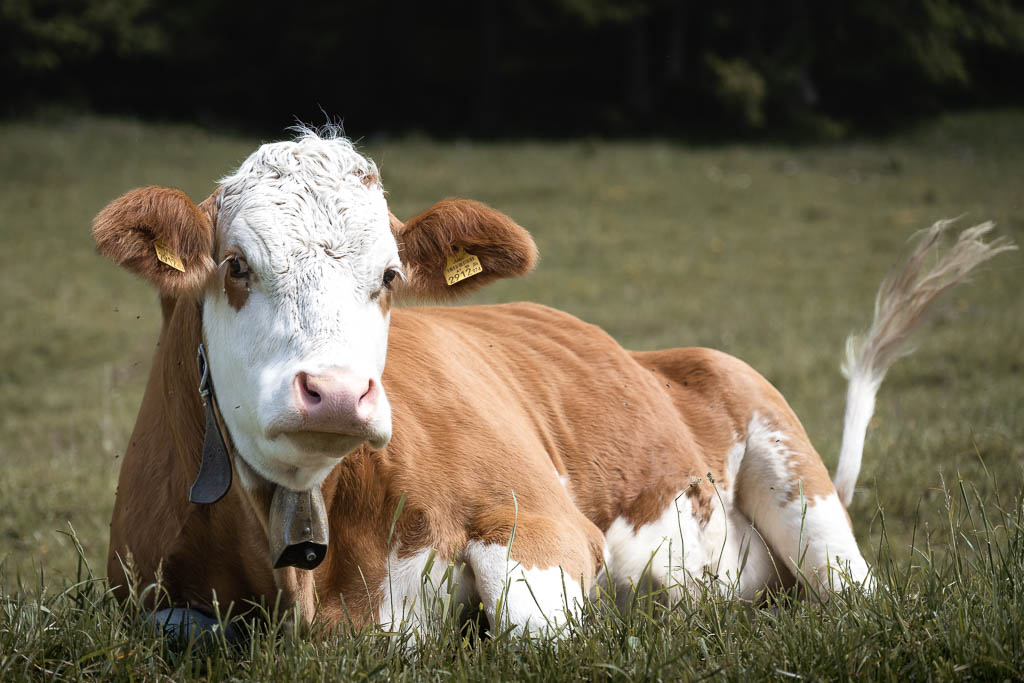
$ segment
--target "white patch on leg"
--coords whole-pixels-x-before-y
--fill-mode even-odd
[[[788,502],[791,486],[795,477],[789,461],[796,455],[788,446],[788,436],[781,430],[772,429],[770,423],[755,413],[750,421],[740,469],[737,473],[740,479],[748,483],[743,493],[746,514],[757,524],[761,516],[757,509],[766,506],[781,506]],[[751,486],[750,482],[755,482],[757,486]]]
[[[684,590],[695,592],[702,586],[715,588],[724,593],[746,599],[754,599],[765,587],[779,583],[779,572],[767,542],[735,504],[740,468],[751,465],[745,459],[748,445],[738,438],[725,457],[724,483],[715,484],[716,492],[710,501],[711,513],[706,524],[694,515],[691,501],[682,491],[658,519],[635,529],[624,517],[616,519],[606,532],[605,572],[597,583],[606,593],[614,582],[619,606],[627,604],[635,589],[667,588],[672,599],[679,598]],[[765,433],[772,443],[782,444],[781,435]]]
[[[718,489],[728,520],[726,535],[716,571],[723,589],[742,599],[752,600],[766,587],[780,583],[780,572],[776,565],[766,541],[755,528],[746,515],[734,505],[740,470],[748,447],[739,435],[733,435],[736,441],[725,457],[725,480]]]
[[[652,588],[667,588],[673,598],[678,598],[683,590],[695,590],[708,574],[717,574],[721,559],[736,554],[731,548],[730,532],[723,504],[716,498],[712,503],[712,513],[707,523],[703,524],[693,513],[690,498],[681,491],[658,519],[637,528],[623,517],[615,519],[605,534],[607,546],[606,567],[609,580],[615,583],[618,602],[621,606],[630,599],[633,590],[652,584]]]
[[[786,561],[800,579],[809,583],[811,588],[825,596],[828,591],[841,589],[851,584],[870,589],[872,585],[870,571],[860,552],[843,506],[837,494],[833,493],[828,496],[815,498],[813,506],[806,500],[796,499],[787,504],[784,515],[790,527],[787,535],[793,540],[787,549]]]
[[[557,566],[544,568],[524,568],[520,563],[507,558],[507,546],[470,541],[465,550],[467,570],[471,570],[475,578],[475,592],[482,604],[494,632],[500,631],[507,625],[514,626],[516,631],[525,631],[531,635],[558,637],[566,634],[565,626],[570,613],[578,618],[584,600],[580,577],[573,577]]]
[[[758,532],[747,518],[738,509],[732,508],[728,514],[728,533],[717,572],[723,589],[732,592],[736,597],[746,600],[754,600],[761,591],[770,586],[781,583],[780,572],[765,539]]]
[[[742,464],[746,448],[745,444],[740,439],[739,435],[734,435],[735,442],[726,455],[725,485],[730,492],[729,501],[732,501],[740,468]]]
[[[744,484],[742,495],[744,512],[771,545],[778,561],[814,590],[822,594],[830,588],[838,589],[850,582],[870,587],[870,572],[859,550],[842,503],[835,492],[823,496],[790,498],[795,476],[788,463],[794,454],[788,445],[788,436],[783,432],[771,429],[770,425],[755,414],[748,426],[748,436],[740,476]]]
[[[439,613],[449,607],[449,596],[454,595],[456,601],[462,603],[469,602],[464,590],[464,583],[461,579],[460,562],[451,563],[435,554],[432,548],[425,548],[403,559],[393,550],[389,557],[389,573],[381,588],[383,599],[379,609],[377,621],[384,630],[397,631],[410,627],[416,634],[429,615]]]

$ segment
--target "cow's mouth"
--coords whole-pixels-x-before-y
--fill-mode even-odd
[[[279,438],[283,437],[292,444],[300,453],[307,453],[316,457],[342,458],[350,453],[363,443],[367,443],[374,449],[382,448],[389,440],[391,436],[368,427],[360,433],[355,434],[320,431],[279,431],[274,435]]]
[[[320,456],[339,458],[343,457],[360,444],[369,438],[363,435],[343,434],[315,431],[296,431],[294,432],[284,432],[280,435],[292,442],[299,451],[307,453],[314,453]]]

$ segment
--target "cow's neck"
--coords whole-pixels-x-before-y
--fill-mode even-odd
[[[163,406],[163,411],[173,446],[175,479],[173,485],[185,497],[198,469],[201,456],[205,429],[205,415],[197,384],[196,349],[202,338],[201,307],[195,299],[171,299],[163,296],[161,303],[164,319],[159,342],[159,351]]]
[[[175,487],[182,497],[186,496],[200,468],[204,445],[204,436],[208,427],[205,408],[199,392],[199,370],[195,351],[203,340],[201,303],[193,300],[168,301],[165,297],[161,302],[164,315],[164,323],[160,340],[162,362],[160,369],[164,391],[164,410],[172,436],[176,465]],[[252,509],[265,537],[274,530],[268,528],[269,512],[275,488],[251,469],[238,457],[226,427],[217,414],[217,426],[234,466],[248,486],[236,485],[241,495],[228,496],[215,505],[241,504]],[[313,590],[312,573],[288,567],[274,570],[274,578],[285,606],[298,605],[302,620],[308,622],[313,612]],[[205,504],[187,503],[191,516],[204,513]],[[208,399],[216,415],[216,394],[212,393]],[[271,562],[268,547],[267,562]]]

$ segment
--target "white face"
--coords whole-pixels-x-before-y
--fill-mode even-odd
[[[375,448],[383,447],[391,436],[391,410],[380,382],[386,354],[391,294],[389,283],[401,274],[397,246],[389,226],[389,214],[375,165],[342,139],[324,139],[307,132],[295,141],[264,145],[241,165],[237,172],[223,181],[216,229],[219,270],[204,297],[203,326],[217,402],[238,454],[263,477],[297,491],[318,485],[339,460],[365,441]]]

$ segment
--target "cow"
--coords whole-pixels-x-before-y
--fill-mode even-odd
[[[299,622],[418,629],[431,614],[441,590],[483,610],[490,624],[534,635],[563,635],[589,597],[608,594],[620,600],[645,586],[673,598],[708,588],[753,601],[767,589],[797,584],[816,596],[847,585],[871,590],[872,580],[847,514],[879,385],[931,302],[980,263],[1013,246],[1005,238],[984,242],[990,223],[967,229],[941,259],[933,257],[948,223],[934,225],[879,290],[874,323],[862,342],[848,347],[849,388],[839,464],[833,480],[784,396],[745,362],[710,348],[627,351],[600,328],[533,302],[479,306],[396,306],[396,297],[450,302],[499,278],[525,275],[538,256],[530,235],[509,216],[476,201],[449,197],[403,223],[389,211],[378,168],[336,130],[302,129],[294,139],[262,145],[198,205],[180,190],[149,185],[112,200],[94,219],[92,230],[98,251],[157,287],[163,320],[142,404],[121,467],[110,532],[108,575],[118,597],[157,582],[148,602],[206,617],[261,600],[287,607]]]

